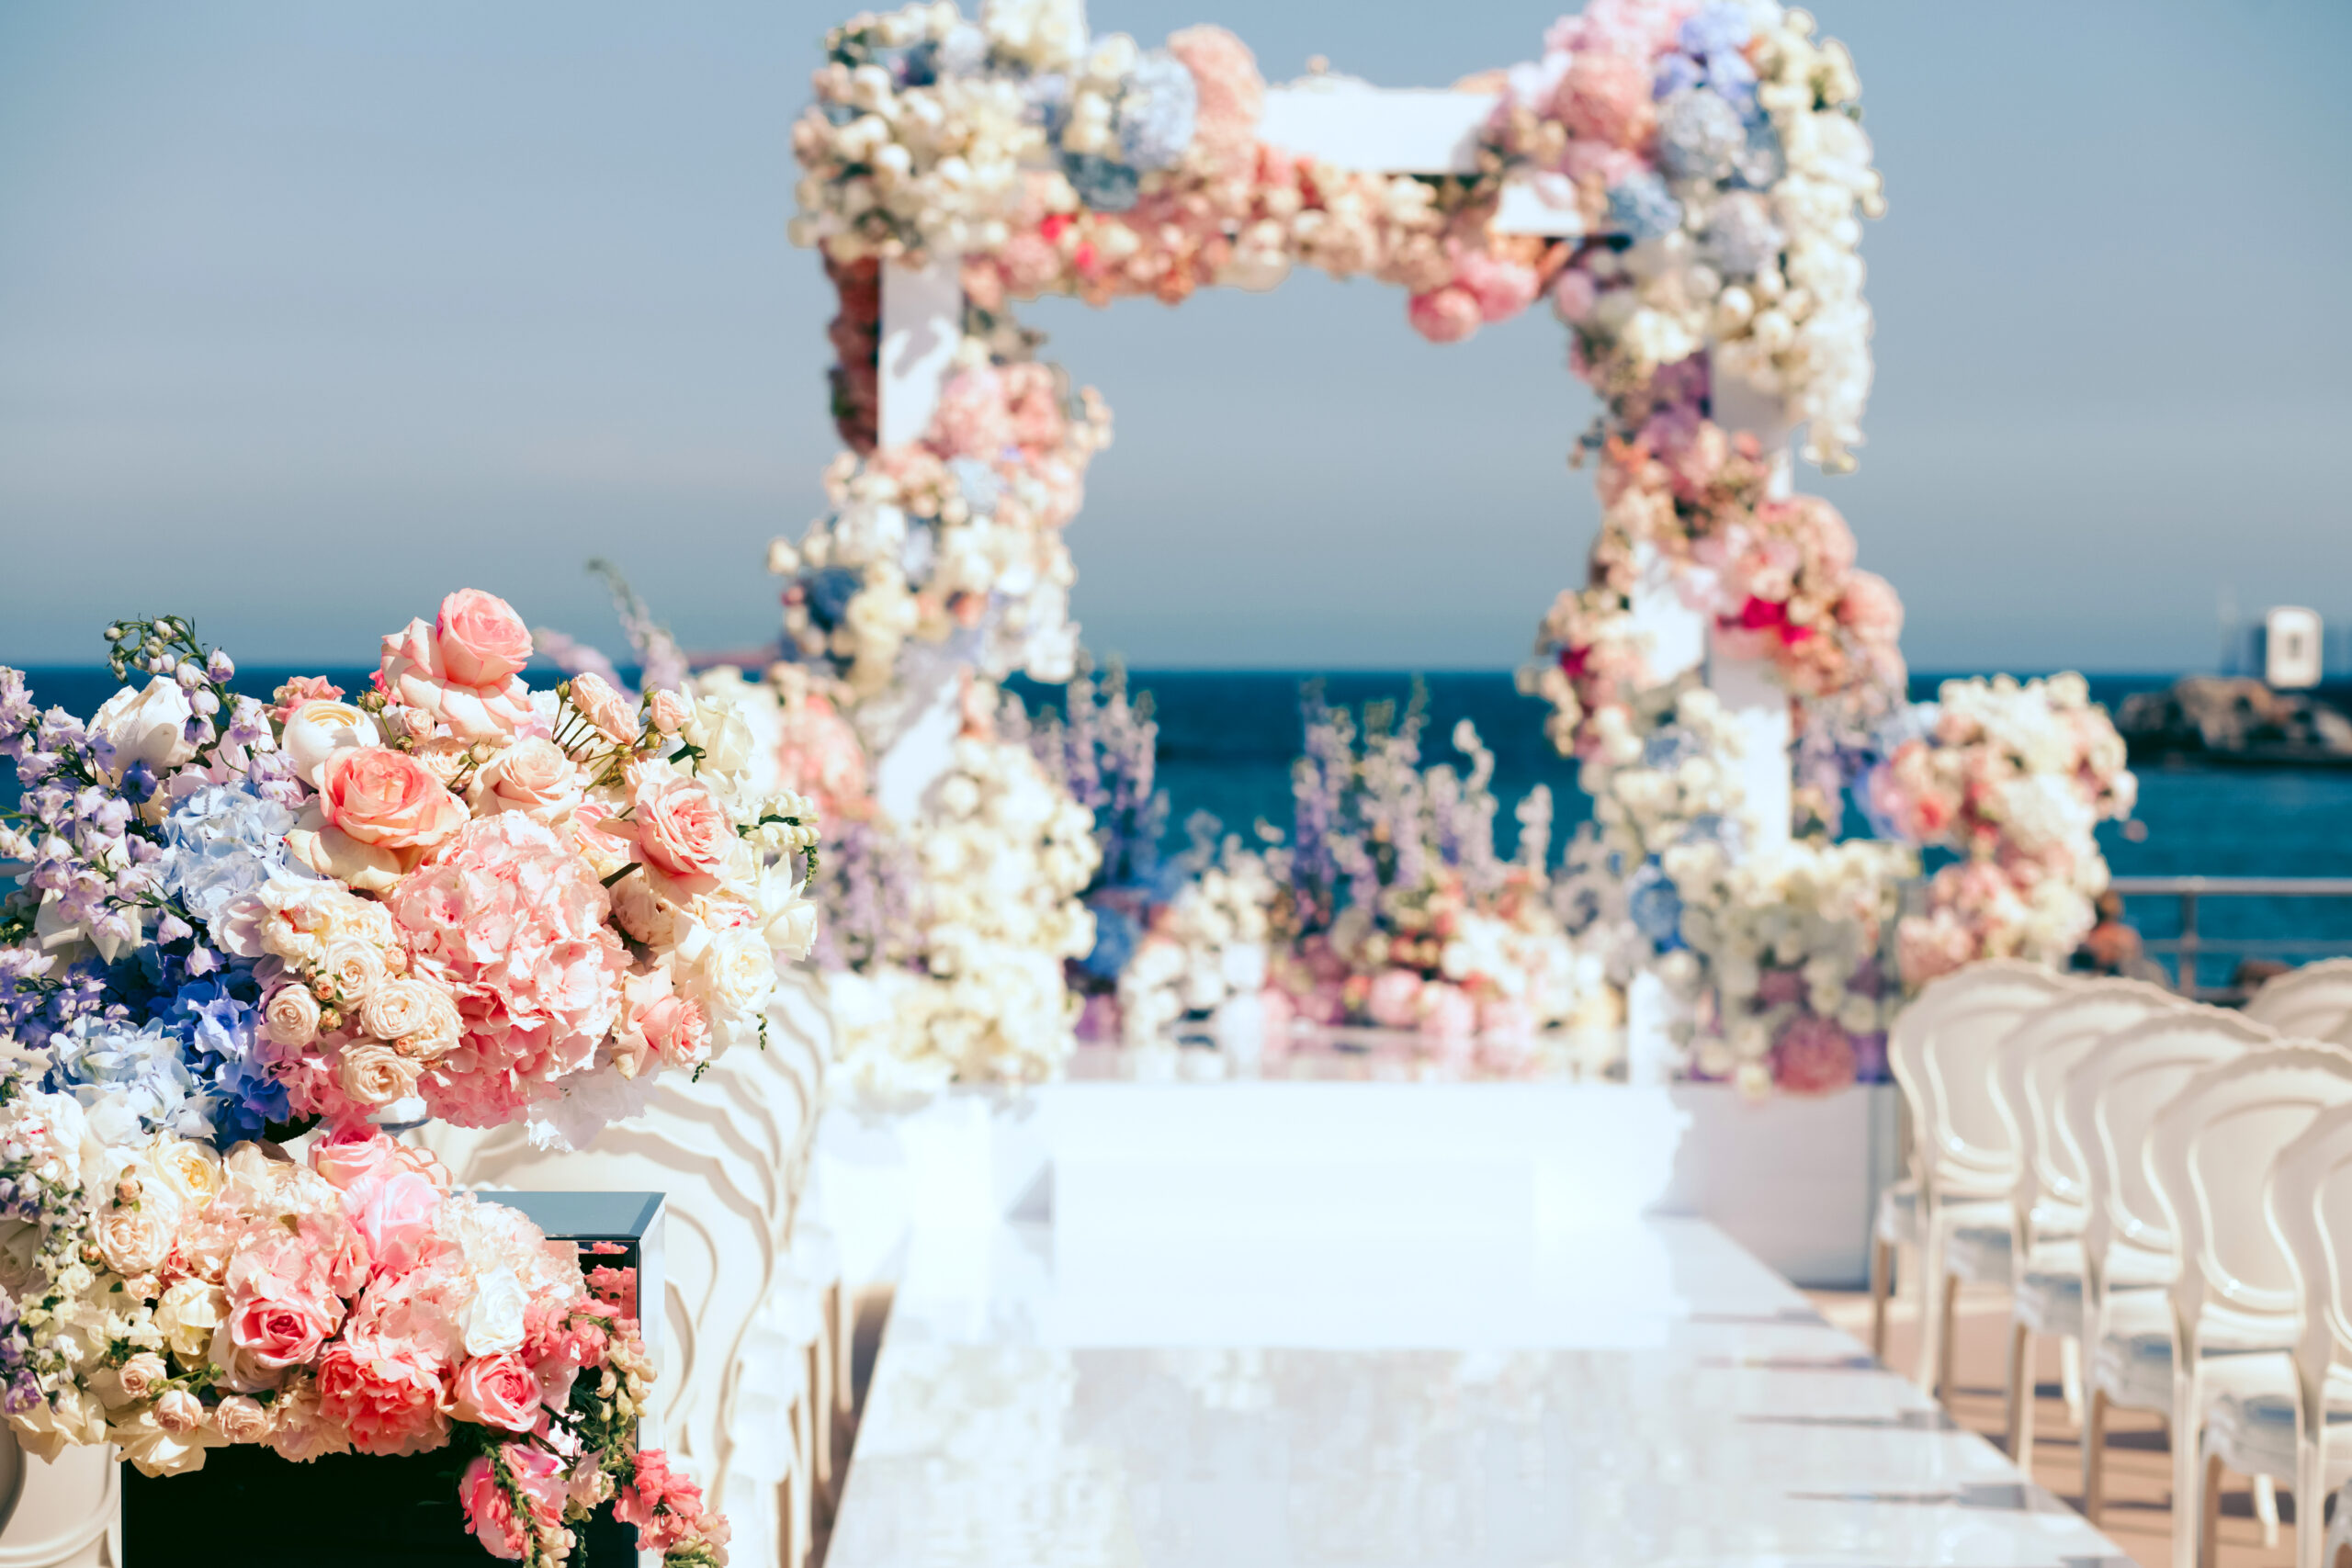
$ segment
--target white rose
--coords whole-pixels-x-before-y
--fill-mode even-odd
[[[196,1368],[204,1366],[214,1334],[226,1316],[227,1300],[223,1288],[199,1279],[182,1280],[166,1290],[154,1309],[154,1321],[168,1348],[185,1367]]]
[[[473,1298],[466,1313],[463,1325],[464,1348],[469,1358],[518,1349],[524,1340],[525,1313],[531,1296],[513,1269],[503,1269],[476,1278]]]
[[[285,723],[281,744],[299,774],[316,788],[321,785],[324,765],[334,750],[380,745],[380,731],[371,716],[354,705],[330,699],[316,699],[296,705]]]
[[[168,1429],[152,1408],[129,1420],[109,1424],[107,1438],[122,1449],[124,1457],[147,1476],[174,1475],[201,1468],[207,1449],[223,1446],[226,1441],[209,1423],[201,1421],[192,1427],[176,1432]]]
[[[763,1010],[776,984],[775,955],[761,934],[745,927],[715,933],[705,965],[710,998],[722,1010],[735,1017],[752,1016]]]
[[[88,728],[113,747],[113,762],[106,776],[110,784],[119,783],[124,772],[136,763],[145,761],[159,776],[192,759],[197,748],[185,738],[184,728],[194,716],[187,693],[170,678],[157,675],[142,692],[126,686],[110,698],[95,714]]]

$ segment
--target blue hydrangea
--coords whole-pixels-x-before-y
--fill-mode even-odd
[[[1147,52],[1125,82],[1115,112],[1115,127],[1125,163],[1140,171],[1171,168],[1182,156],[1193,140],[1197,115],[1197,85],[1189,68],[1161,51]]]
[[[1080,966],[1090,976],[1102,980],[1114,980],[1124,971],[1143,932],[1136,916],[1123,908],[1105,904],[1094,907],[1096,941],[1094,946]]]
[[[259,1135],[267,1122],[287,1120],[289,1106],[285,1086],[267,1077],[254,1053],[259,1027],[257,988],[241,969],[217,979],[194,983],[180,990],[164,1020],[184,1032],[191,1074],[207,1090],[209,1114],[223,1145]]]
[[[1048,72],[1034,75],[1021,85],[1025,120],[1043,129],[1049,139],[1057,141],[1068,118],[1071,87],[1068,77],[1061,73]]]
[[[1682,209],[1658,175],[1645,170],[1630,176],[1608,192],[1608,221],[1611,231],[1640,241],[1673,232],[1682,222]]]
[[[164,887],[217,936],[219,921],[226,905],[276,875],[289,874],[309,880],[314,874],[288,859],[283,836],[295,825],[295,813],[242,785],[209,785],[188,796],[167,816],[162,826],[164,848],[158,868]]]
[[[966,504],[976,513],[993,513],[1001,502],[1004,486],[1001,477],[986,463],[974,457],[959,457],[951,460],[947,466]]]
[[[1667,99],[1659,114],[1657,131],[1658,155],[1668,175],[1674,178],[1718,183],[1730,178],[1747,142],[1747,129],[1735,107],[1714,91],[1694,86]]]
[[[1752,27],[1744,6],[1717,0],[1682,22],[1678,38],[1679,47],[1688,54],[1703,58],[1736,52],[1752,39]]]
[[[1638,931],[1660,951],[1670,951],[1682,945],[1679,930],[1684,906],[1672,882],[1665,874],[1654,860],[1638,869],[1631,882],[1628,893],[1628,915]]]
[[[1136,168],[1095,154],[1064,153],[1064,172],[1083,205],[1098,212],[1118,212],[1131,209],[1138,200],[1140,176]]]
[[[810,616],[820,627],[829,630],[841,623],[852,600],[863,587],[863,574],[854,569],[843,567],[828,567],[808,574],[802,581],[807,592]]]
[[[207,1097],[187,1061],[183,1036],[158,1019],[134,1029],[84,1021],[51,1037],[47,1089],[73,1093],[91,1118],[94,1132],[107,1143],[132,1142],[143,1133],[164,1129],[188,1138],[209,1139],[215,1134]]]
[[[1702,753],[1701,743],[1691,732],[1677,726],[1666,726],[1656,731],[1644,742],[1643,763],[1648,767],[1660,770],[1672,770]]]
[[[1783,150],[1776,130],[1765,117],[1757,113],[1748,118],[1747,143],[1736,160],[1736,182],[1759,191],[1769,189],[1781,179],[1786,166]]]
[[[1766,198],[1753,192],[1734,192],[1719,199],[1709,214],[1709,225],[1702,238],[1702,253],[1723,275],[1733,277],[1753,276],[1776,263],[1784,243],[1784,235],[1772,218]]]

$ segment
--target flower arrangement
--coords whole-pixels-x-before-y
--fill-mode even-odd
[[[1908,838],[1957,852],[1962,859],[1939,870],[1929,883],[1928,910],[1900,922],[1899,945],[1902,977],[1912,987],[1981,956],[2021,956],[2050,964],[2064,962],[2096,921],[2091,900],[2107,886],[2107,868],[2093,834],[2098,821],[2129,817],[2137,795],[2123,741],[2078,674],[2019,682],[2007,676],[1944,682],[1937,705],[1923,705],[1914,719],[1921,733],[1902,740],[1869,780],[1871,807]]]
[[[526,1117],[548,1141],[577,1140],[628,1106],[655,1071],[696,1068],[728,1048],[759,1041],[778,956],[807,953],[816,909],[804,894],[817,826],[804,799],[747,784],[748,731],[723,705],[660,689],[632,702],[594,673],[533,692],[522,679],[533,638],[503,600],[466,589],[384,641],[373,688],[352,700],[320,677],[291,680],[266,702],[233,692],[234,665],[174,616],[109,627],[114,672],[144,671],[84,723],[61,710],[35,711],[19,673],[0,670],[0,750],[14,760],[24,796],[0,840],[22,884],[0,907],[0,1032],[45,1055],[49,1086],[83,1097],[119,1139],[138,1128],[229,1144],[290,1124],[438,1117],[480,1127]]]
[[[845,1079],[863,1092],[885,1102],[935,1092],[951,1082],[1036,1082],[1053,1076],[1073,1048],[1078,1001],[1064,987],[1063,968],[1094,947],[1093,915],[1080,899],[1100,859],[1089,811],[1068,795],[1023,742],[975,726],[955,742],[950,768],[934,790],[936,807],[921,824],[876,823],[856,832],[847,871],[831,897],[845,917],[836,953],[845,965],[826,975]]]
[[[1189,824],[1193,847],[1170,867],[1180,876],[1173,896],[1148,908],[1115,972],[1116,1033],[1129,1045],[1154,1042],[1181,1021],[1215,1019],[1230,1004],[1259,997],[1266,987],[1275,907],[1282,892],[1274,873],[1287,863],[1280,852],[1245,847],[1238,835],[1219,835],[1216,818],[1199,812]]]
[[[770,546],[769,570],[786,580],[784,627],[787,649],[800,660],[827,661],[859,700],[874,696],[890,683],[906,644],[944,645],[994,679],[1019,668],[1042,680],[1067,680],[1076,654],[1076,629],[1068,617],[1068,592],[1075,575],[1061,531],[1080,509],[1086,464],[1109,440],[1109,412],[1091,389],[1071,396],[1059,370],[1025,357],[1024,346],[993,347],[986,337],[967,335],[928,432],[908,446],[842,454],[825,475],[831,509],[795,545],[779,538]]]
[[[670,1568],[707,1568],[727,1562],[728,1526],[657,1450],[637,1451],[634,1428],[655,1373],[636,1323],[634,1269],[582,1266],[577,1248],[551,1244],[517,1212],[450,1189],[449,1173],[428,1155],[355,1122],[314,1141],[304,1164],[261,1142],[215,1145],[164,1130],[117,1138],[133,1121],[98,1113],[83,1096],[38,1087],[42,1058],[16,1056],[0,1067],[0,1172],[17,1239],[0,1257],[0,1409],[25,1447],[51,1460],[68,1444],[111,1443],[148,1476],[196,1471],[214,1448],[259,1444],[297,1463],[335,1453],[410,1454],[455,1446],[470,1454],[459,1483],[466,1525],[492,1557],[556,1568],[571,1557],[574,1526],[605,1502]]]

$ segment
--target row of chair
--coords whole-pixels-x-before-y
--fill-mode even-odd
[[[2211,1562],[2219,1477],[2224,1468],[2253,1476],[2267,1540],[2276,1541],[2275,1481],[2293,1485],[2300,1565],[2323,1562],[2322,1514],[2328,1491],[2352,1479],[2352,1442],[2328,1443],[2336,1424],[2352,1423],[2352,960],[2299,969],[2267,985],[2242,1012],[2199,1005],[2141,981],[2072,977],[2009,960],[1977,964],[1929,985],[1899,1020],[1890,1043],[1890,1061],[1913,1122],[1911,1175],[1882,1196],[1872,1258],[1873,1350],[1884,1357],[1887,1289],[1897,1247],[1912,1249],[1921,1284],[1920,1383],[1940,1398],[1951,1388],[1956,1292],[1962,1281],[2007,1285],[2012,1303],[2007,1401],[2011,1454],[2026,1468],[2031,1454],[2034,1340],[2059,1338],[2066,1399],[2083,1433],[2084,1512],[2100,1517],[2107,1414],[2116,1408],[2162,1413],[2172,1428],[2175,1568]]]

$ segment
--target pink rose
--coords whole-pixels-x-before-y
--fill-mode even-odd
[[[1535,270],[1523,264],[1500,258],[1480,250],[1464,253],[1457,265],[1455,282],[1472,294],[1478,303],[1482,321],[1492,323],[1509,320],[1528,307],[1539,290]]]
[[[540,1419],[540,1390],[537,1377],[524,1359],[510,1351],[469,1359],[461,1368],[451,1387],[452,1409],[458,1419],[520,1433],[534,1430]]]
[[[523,671],[532,656],[533,640],[526,626],[505,600],[481,591],[463,588],[444,597],[433,631],[445,671],[450,679],[474,688],[495,688]]]
[[[1413,329],[1433,343],[1447,344],[1462,341],[1474,333],[1483,318],[1479,299],[1466,288],[1451,285],[1412,297],[1408,303],[1408,320]]]
[[[1424,1035],[1449,1044],[1468,1042],[1476,1031],[1477,1005],[1462,987],[1442,980],[1423,985],[1419,998],[1420,1016],[1418,1026]]]
[[[271,1277],[253,1283],[252,1292],[238,1296],[232,1269],[231,1311],[225,1324],[230,1338],[257,1367],[270,1372],[305,1365],[314,1359],[341,1318],[340,1303],[318,1289],[279,1289],[286,1281]]]
[[[592,671],[573,677],[569,686],[569,702],[598,730],[618,745],[632,745],[639,737],[637,708],[612,685]]]
[[[221,1436],[232,1444],[261,1443],[269,1437],[273,1424],[271,1411],[246,1394],[231,1394],[221,1400],[215,1411],[216,1426]]]
[[[205,1417],[204,1406],[195,1393],[184,1388],[174,1388],[164,1392],[156,1402],[153,1411],[156,1424],[165,1432],[175,1435],[184,1435],[202,1425]]]
[[[1781,1032],[1771,1051],[1772,1077],[1780,1088],[1792,1093],[1809,1094],[1827,1093],[1854,1083],[1858,1060],[1851,1037],[1833,1021],[1804,1013],[1790,1021]]]
[[[1597,302],[1598,291],[1591,276],[1580,269],[1571,268],[1561,274],[1552,291],[1554,310],[1563,321],[1571,325],[1582,323],[1589,319]]]
[[[529,631],[504,601],[475,590],[463,590],[446,597],[434,625],[413,618],[401,632],[384,637],[377,688],[396,706],[422,711],[462,739],[502,739],[532,717],[527,690],[517,675],[531,656]]]
[[[690,710],[683,696],[667,690],[656,690],[650,697],[650,718],[655,729],[663,735],[675,735],[690,716]]]
[[[1376,1026],[1394,1029],[1413,1029],[1419,1023],[1419,1004],[1423,983],[1417,974],[1403,968],[1387,968],[1371,980],[1364,1010]]]
[[[628,975],[624,983],[623,1021],[616,1036],[616,1055],[627,1076],[633,1077],[652,1061],[682,1066],[707,1059],[711,1043],[707,1021],[699,1004],[676,994],[670,971],[658,968],[648,973]]]
[[[469,816],[465,807],[424,764],[403,752],[372,746],[333,752],[323,768],[320,802],[328,822],[356,842],[393,850],[430,848],[467,823]]]
[[[443,1191],[427,1177],[406,1168],[391,1167],[354,1184],[345,1194],[346,1212],[366,1243],[377,1271],[404,1273],[438,1253],[441,1243],[434,1229],[441,1208]]]
[[[643,861],[694,891],[707,891],[714,887],[739,837],[722,807],[704,786],[689,779],[673,779],[662,784],[639,784],[633,800],[637,840]]]
[[[346,1190],[378,1172],[400,1147],[393,1139],[378,1129],[364,1122],[352,1122],[336,1128],[312,1145],[310,1157],[312,1168],[339,1190]]]

